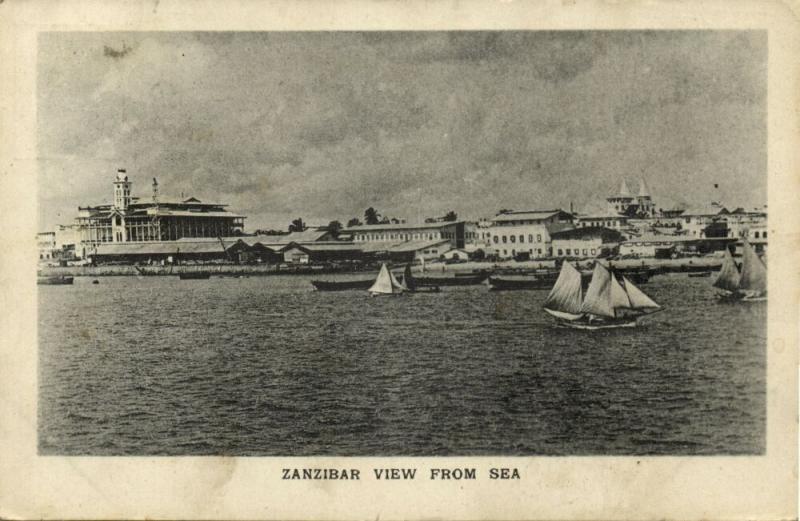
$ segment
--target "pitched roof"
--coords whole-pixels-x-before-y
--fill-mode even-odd
[[[180,241],[158,242],[140,242],[108,243],[98,245],[95,251],[95,255],[176,255],[192,253],[216,253],[223,254],[224,252],[219,240],[208,241],[207,239],[200,241]],[[226,241],[226,250],[235,244],[235,242],[230,242]]]
[[[422,240],[406,241],[397,243],[377,242],[365,243],[362,245],[363,251],[372,253],[373,252],[384,251],[397,253],[412,252],[426,249],[446,243],[449,244],[450,241],[446,239],[441,239],[437,240]]]
[[[496,222],[525,221],[542,221],[557,215],[566,218],[572,218],[573,215],[561,209],[555,209],[551,210],[543,210],[515,211],[498,214],[490,220]]]
[[[551,240],[575,240],[600,238],[602,242],[619,242],[622,238],[622,234],[618,231],[603,227],[584,227],[567,230],[551,232]]]
[[[716,204],[711,204],[703,206],[691,207],[684,211],[682,215],[685,216],[711,216],[715,215],[728,214],[729,212],[726,208],[720,205]]]

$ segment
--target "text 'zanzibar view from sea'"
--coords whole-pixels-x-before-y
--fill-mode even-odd
[[[415,32],[412,33],[46,33],[39,40],[39,453],[63,455],[418,455],[761,454],[765,449],[766,322],[768,229],[766,198],[766,33],[757,31]]]

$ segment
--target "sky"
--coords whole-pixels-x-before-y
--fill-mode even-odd
[[[767,37],[764,31],[640,31],[582,32],[507,31],[501,32],[322,32],[200,33],[186,32],[42,33],[39,38],[37,88],[39,229],[72,223],[79,206],[110,203],[116,168],[126,168],[136,196],[150,198],[152,178],[157,177],[163,197],[189,197],[230,204],[230,210],[247,216],[246,229],[285,229],[294,217],[318,225],[363,216],[365,208],[413,222],[455,211],[462,218],[490,217],[501,209],[549,209],[559,207],[591,212],[605,208],[604,198],[616,191],[624,178],[633,191],[645,179],[659,209],[721,201],[726,205],[751,207],[766,204],[766,83]]]

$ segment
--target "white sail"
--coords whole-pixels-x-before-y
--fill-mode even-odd
[[[582,312],[604,317],[614,318],[616,314],[611,302],[611,273],[603,266],[599,262],[595,264],[590,284],[587,290],[585,298],[580,310]]]
[[[559,276],[544,303],[545,308],[552,311],[558,311],[580,316],[582,303],[582,297],[581,276],[580,272],[567,262],[563,262]]]
[[[735,262],[729,250],[726,247],[723,263],[719,273],[713,284],[714,287],[733,292],[739,289],[740,274]]]
[[[400,283],[395,276],[390,270],[389,274],[392,285],[396,293],[404,291],[408,291],[409,289],[404,283]]]
[[[738,289],[743,292],[749,293],[762,294],[767,291],[767,276],[766,267],[748,242],[744,240],[743,245],[743,255],[741,275]]]
[[[619,282],[612,272],[610,279],[610,294],[611,306],[615,309],[615,316],[620,309],[628,309],[633,308],[628,294]]]
[[[390,294],[399,292],[393,283],[393,277],[384,262],[381,267],[380,271],[373,285],[369,288],[368,292],[375,294]]]
[[[650,310],[660,309],[660,305],[658,304],[626,278],[623,277],[624,288],[628,296],[630,302],[630,306],[632,309],[645,311]]]

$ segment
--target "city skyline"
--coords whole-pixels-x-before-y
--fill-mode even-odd
[[[630,184],[644,178],[659,208],[719,201],[731,206],[757,207],[766,203],[766,32],[751,31],[701,31],[667,32],[628,31],[622,32],[317,33],[48,33],[39,38],[39,229],[71,223],[80,205],[109,203],[111,181],[118,167],[128,168],[137,197],[149,197],[149,178],[157,177],[166,197],[181,194],[224,203],[248,217],[247,228],[284,228],[297,216],[314,225],[359,216],[371,205],[385,215],[416,221],[453,210],[466,219],[490,216],[498,210],[560,207],[591,211],[605,208],[605,197],[616,192],[623,177]]]

